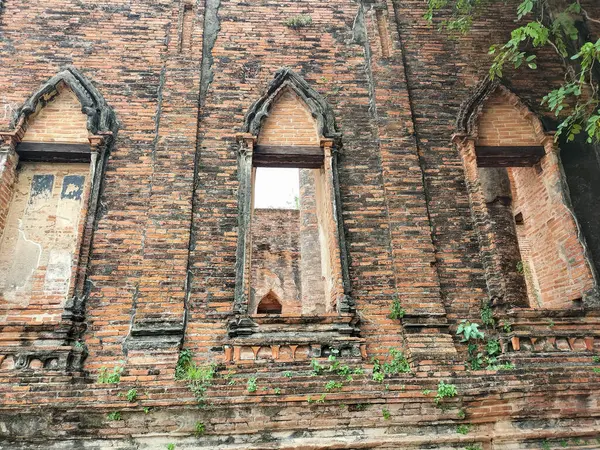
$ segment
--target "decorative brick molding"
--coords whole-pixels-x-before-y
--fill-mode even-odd
[[[290,88],[307,105],[317,122],[318,130],[319,135],[325,138],[337,140],[341,138],[341,133],[338,131],[333,112],[324,98],[307,83],[304,79],[289,68],[281,68],[276,73],[265,94],[253,104],[246,115],[245,124],[245,132],[251,135],[257,136],[261,129],[263,121],[267,118],[274,103],[281,91],[286,88]]]
[[[600,311],[579,309],[565,310],[546,310],[514,309],[508,311],[506,316],[511,325],[511,332],[501,334],[501,340],[503,352],[509,354],[515,353],[521,356],[532,355],[544,353],[556,353],[595,354],[600,352]]]

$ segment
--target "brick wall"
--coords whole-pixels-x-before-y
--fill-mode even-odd
[[[465,371],[465,346],[454,334],[457,322],[468,319],[480,322],[480,305],[489,291],[469,190],[469,176],[451,139],[459,106],[487,74],[489,44],[505,41],[513,24],[515,3],[495,3],[476,20],[472,34],[451,38],[422,19],[427,5],[421,0],[358,2],[348,0],[255,2],[240,0],[194,2],[190,11],[174,0],[104,2],[49,0],[45,2],[6,1],[0,15],[0,85],[0,131],[10,131],[11,113],[66,63],[79,67],[115,110],[121,124],[108,164],[91,261],[90,293],[86,307],[84,343],[89,353],[82,372],[70,374],[46,368],[21,369],[17,363],[26,351],[2,348],[0,378],[2,435],[13,444],[47,449],[80,438],[97,448],[143,446],[162,448],[173,442],[179,448],[257,447],[259,437],[283,448],[409,448],[413,447],[460,448],[477,442],[487,449],[540,448],[545,440],[586,439],[597,434],[598,382],[590,358],[598,352],[598,318],[593,311],[514,313],[498,318],[512,322],[514,332],[497,331],[503,347],[502,361],[513,360],[516,371]],[[238,229],[238,140],[247,110],[264,92],[275,71],[288,65],[331,103],[342,137],[339,152],[340,213],[344,218],[352,296],[356,303],[361,334],[344,338],[364,342],[364,354],[345,358],[343,363],[366,371],[349,382],[337,375],[311,376],[309,345],[280,347],[289,357],[280,363],[264,356],[265,342],[247,346],[245,364],[223,363],[206,395],[210,404],[201,411],[187,381],[173,379],[179,344],[158,348],[150,337],[136,348],[129,346],[132,328],[158,324],[185,325],[183,347],[193,352],[196,363],[222,362],[231,342],[226,325],[232,320]],[[505,72],[513,91],[529,105],[538,105],[543,95],[563,81],[561,61],[550,52],[539,52],[538,71]],[[390,347],[404,350],[414,363],[413,374],[388,376],[383,384],[373,381],[371,357],[383,359]],[[288,123],[266,120],[264,130],[282,128],[272,136],[303,130],[303,145],[317,145],[317,135],[302,104]],[[441,410],[427,394],[441,381],[455,383],[460,393]],[[123,366],[120,384],[97,383],[99,369]],[[312,16],[312,24],[295,30],[284,23],[299,13]],[[392,300],[398,299],[408,314],[402,321],[388,317]],[[206,434],[200,440],[192,435],[197,421],[206,424]],[[337,392],[325,391],[326,382],[336,379],[344,385]],[[473,424],[472,432],[465,436],[455,432],[458,424]],[[137,388],[138,400],[130,402],[122,395]],[[297,105],[287,92],[271,113],[286,102]],[[249,393],[247,382],[257,376],[258,390]],[[278,145],[264,133],[258,144]],[[321,323],[300,324],[316,334]],[[109,420],[106,414],[118,412],[124,420]],[[301,325],[290,322],[285,332]]]
[[[323,314],[328,308],[328,302],[325,294],[330,292],[330,283],[327,284],[327,290],[324,281],[324,266],[329,267],[328,252],[322,248],[327,245],[327,237],[322,231],[320,224],[319,210],[317,206],[316,184],[317,178],[321,176],[321,171],[317,169],[300,169],[300,233],[302,302],[304,314],[313,315]]]
[[[253,214],[252,221],[252,255],[250,288],[252,296],[249,307],[251,313],[255,313],[259,302],[272,291],[279,299],[282,306],[282,314],[299,315],[302,310],[300,274],[300,222],[298,210],[262,209],[256,209]]]
[[[529,249],[524,252],[529,256],[523,269],[530,272],[533,284],[538,286],[536,298],[532,299],[532,307],[538,302],[544,307],[555,308],[566,308],[580,305],[572,300],[580,300],[594,287],[589,262],[585,259],[582,244],[579,240],[578,231],[571,214],[563,202],[562,193],[556,189],[556,181],[558,177],[550,163],[543,161],[541,166],[542,174],[535,168],[511,168],[510,172],[513,186],[513,210],[515,214],[522,213],[524,222],[523,227]]]
[[[17,169],[18,157],[14,151],[8,148],[0,154],[0,240],[2,237],[5,226],[6,217],[8,213],[10,202],[12,198],[14,182],[17,174],[16,169]]]
[[[263,123],[258,140],[258,145],[298,145],[300,146],[319,145],[319,138],[315,122],[306,106],[291,89],[284,88],[278,95],[268,117]]]
[[[61,82],[48,104],[29,117],[25,135],[21,141],[26,142],[71,143],[89,144],[87,126],[87,117],[81,110],[81,104],[73,92]]]
[[[497,92],[486,101],[485,106],[478,120],[477,139],[476,145],[483,146],[526,146],[528,145],[537,146],[541,145],[539,134],[542,133],[539,123],[537,129],[531,119],[531,113],[522,106],[517,104],[517,99],[502,92]]]

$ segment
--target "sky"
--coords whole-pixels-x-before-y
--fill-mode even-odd
[[[267,168],[259,167],[256,174],[254,207],[258,209],[270,208],[285,209],[296,209],[296,199],[299,195],[299,169],[295,168]]]

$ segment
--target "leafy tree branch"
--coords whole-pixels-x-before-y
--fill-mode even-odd
[[[521,68],[525,66],[534,71],[538,67],[536,51],[543,48],[550,48],[563,60],[565,71],[562,85],[548,93],[543,99],[542,104],[559,119],[556,137],[565,136],[568,141],[573,141],[578,134],[583,133],[588,143],[600,143],[600,98],[599,94],[600,68],[600,39],[594,41],[586,30],[586,23],[595,23],[600,24],[600,20],[591,16],[590,12],[583,7],[580,0],[521,0],[515,11],[515,22],[521,24],[513,29],[509,40],[503,44],[492,45],[489,52],[494,57],[489,70],[491,78],[502,77],[505,67]],[[431,24],[439,16],[440,29],[445,29],[451,32],[468,33],[471,29],[473,20],[485,12],[485,8],[500,0],[427,0],[428,7],[425,17]]]

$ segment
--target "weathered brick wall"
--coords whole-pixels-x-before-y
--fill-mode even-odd
[[[22,140],[23,142],[74,143],[89,144],[87,126],[87,116],[81,112],[81,104],[73,92],[62,83],[58,88],[56,95],[38,113],[29,117],[25,135]]]
[[[282,314],[300,314],[302,310],[301,294],[300,251],[300,223],[298,210],[256,209],[253,214],[252,223],[252,273],[250,285],[253,294],[250,305],[250,311],[254,314],[262,298],[272,291],[279,299],[282,306]]]
[[[509,98],[501,92],[497,92],[490,97],[486,102],[478,121],[477,138],[476,145],[483,146],[540,146],[540,142],[539,135],[542,130],[536,128],[532,122],[517,105],[512,104],[517,99]]]
[[[180,448],[232,446],[242,448],[262,446],[257,437],[273,440],[282,448],[356,448],[356,433],[365,448],[459,448],[475,441],[487,449],[537,448],[547,439],[590,439],[598,432],[598,380],[591,370],[591,356],[599,352],[598,319],[593,311],[512,313],[513,332],[499,331],[505,359],[513,359],[517,371],[464,371],[465,345],[453,336],[457,320],[479,320],[480,304],[489,296],[460,153],[450,141],[459,107],[486,74],[488,45],[505,39],[513,24],[514,4],[497,3],[475,22],[473,33],[452,40],[422,19],[426,6],[422,0],[357,2],[351,0],[254,2],[239,0],[210,0],[191,4],[191,11],[173,0],[105,2],[50,0],[46,2],[7,1],[0,15],[0,112],[0,131],[10,130],[11,115],[39,85],[68,63],[80,68],[115,110],[121,126],[109,160],[94,240],[84,342],[90,353],[80,374],[35,369],[16,371],[0,361],[2,432],[14,447],[46,448],[75,436],[88,439],[90,448],[151,446],[162,448],[172,441]],[[186,381],[173,380],[179,346],[176,338],[185,324],[184,348],[191,350],[198,365],[221,361],[230,342],[226,328],[234,297],[238,216],[238,133],[242,132],[245,114],[280,67],[289,66],[330,102],[342,134],[339,159],[340,204],[349,256],[351,289],[360,325],[360,338],[366,343],[364,355],[347,358],[349,366],[366,369],[366,377],[311,376],[307,345],[297,361],[272,362],[268,356],[253,363],[223,365],[206,395],[212,406],[200,411]],[[537,105],[549,88],[562,82],[562,62],[549,53],[539,54],[539,71],[506,72],[512,90],[530,105]],[[385,355],[390,347],[402,349],[415,361],[412,375],[390,376],[383,384],[372,381],[370,358]],[[435,390],[440,380],[456,383],[459,393],[448,410],[441,409],[422,391]],[[137,339],[131,329],[153,330],[152,325],[167,327],[175,338],[168,347],[155,348],[152,338]],[[308,130],[306,110],[286,95],[274,108],[287,104],[301,130]],[[120,384],[96,383],[99,368],[124,367]],[[295,30],[283,22],[301,13],[312,16],[312,24]],[[403,321],[389,319],[391,301],[396,298],[407,311]],[[455,432],[457,424],[472,423],[475,429],[465,436]],[[192,437],[196,422],[206,423],[206,437]],[[345,386],[335,392],[326,391],[324,385],[335,378]],[[258,390],[252,394],[247,387],[249,377],[258,377]],[[122,394],[137,388],[138,400],[129,403]],[[121,412],[123,420],[107,420],[107,413]],[[318,141],[312,132],[306,146]],[[260,343],[247,351],[263,351]],[[302,325],[318,331],[317,324]]]
[[[539,287],[539,302],[546,308],[568,308],[578,304],[573,304],[574,299],[580,301],[593,286],[593,281],[589,263],[585,259],[577,228],[570,213],[561,202],[561,193],[551,181],[554,177],[550,165],[543,163],[541,175],[535,168],[512,168],[510,171],[513,182],[514,213],[522,213],[524,222],[524,231],[530,248],[529,255],[529,263],[524,266],[524,271],[529,271]]]
[[[323,265],[327,270],[328,262],[322,257],[328,255],[327,250],[323,251],[323,246],[327,245],[325,236],[320,233],[319,212],[317,208],[316,181],[320,175],[320,171],[313,169],[300,169],[300,196],[299,200],[300,212],[300,225],[301,276],[303,313],[314,315],[323,314],[328,309],[329,299],[326,300],[326,293],[330,292],[330,283],[324,283],[324,276]]]
[[[13,187],[16,176],[16,169],[18,162],[18,156],[7,148],[4,152],[0,153],[0,239],[1,239],[5,225],[5,221],[8,214],[9,207],[13,192]]]
[[[305,105],[291,89],[285,89],[279,93],[271,110],[261,129],[257,143],[260,145],[298,145],[300,146],[319,145],[319,139],[315,121],[311,116],[310,112]]]

